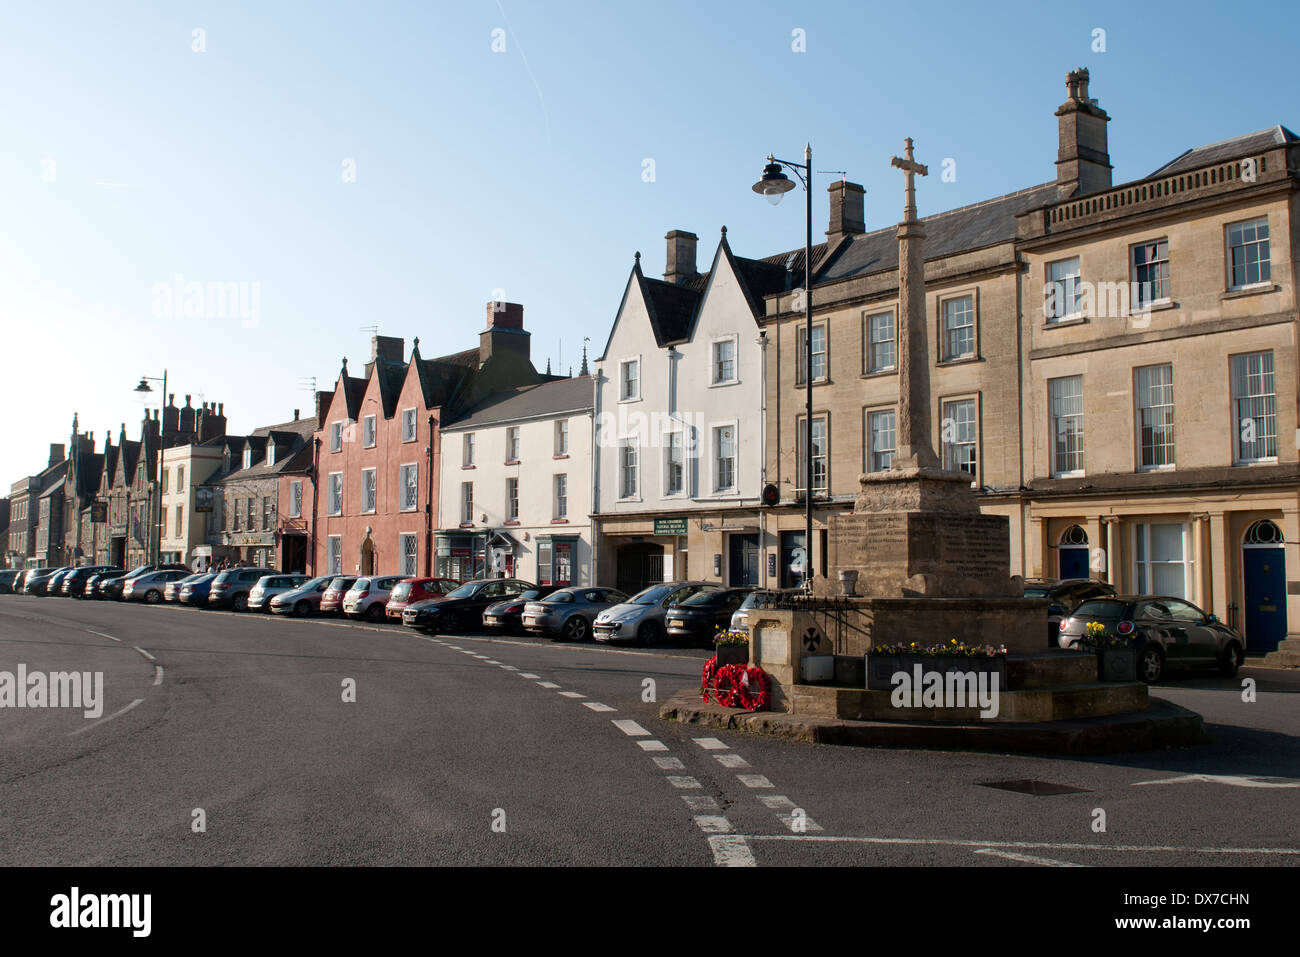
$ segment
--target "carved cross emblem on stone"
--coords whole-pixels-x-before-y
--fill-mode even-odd
[[[909,136],[905,141],[905,157],[901,158],[897,156],[891,157],[891,166],[902,169],[905,174],[906,193],[904,222],[915,222],[917,217],[915,193],[914,175],[928,176],[928,167],[915,161],[913,151],[913,140]]]
[[[823,639],[822,633],[816,626],[807,628],[803,636],[803,643],[805,650],[811,653],[816,651],[820,646]]]

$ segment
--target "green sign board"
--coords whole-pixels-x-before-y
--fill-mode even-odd
[[[688,518],[655,518],[653,535],[660,536],[683,536],[688,534]]]

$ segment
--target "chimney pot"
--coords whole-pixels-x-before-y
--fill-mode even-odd
[[[696,260],[698,237],[693,233],[679,229],[675,229],[668,232],[665,237],[667,247],[666,264],[664,279],[668,283],[680,284],[698,275]]]
[[[294,409],[293,417],[294,421],[298,421],[300,416],[300,409]]]
[[[494,301],[487,304],[487,328],[523,330],[523,305],[515,303]]]
[[[1057,109],[1058,125],[1058,149],[1057,172],[1058,194],[1060,198],[1087,194],[1110,188],[1112,184],[1112,169],[1108,149],[1107,125],[1111,117],[1093,100],[1088,97],[1089,72],[1087,68],[1080,68],[1067,74],[1067,101]]]

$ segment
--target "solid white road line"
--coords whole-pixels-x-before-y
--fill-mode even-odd
[[[626,735],[636,737],[647,737],[650,733],[643,727],[633,720],[627,719],[612,720],[613,724]]]
[[[585,701],[582,703],[590,709],[597,712],[615,712],[617,709],[599,702]]]
[[[745,759],[734,753],[714,754],[713,757],[724,767],[732,769],[750,767],[749,763]]]
[[[703,738],[693,738],[694,742],[702,748],[706,750],[727,750],[730,746],[715,737],[707,737]]]
[[[643,751],[653,752],[668,751],[668,746],[657,740],[639,740],[636,742]],[[677,767],[681,767],[679,761]]]
[[[666,778],[673,786],[679,789],[698,789],[702,788],[701,783],[693,777],[689,776],[670,776]]]
[[[895,838],[795,834],[791,835],[747,835],[748,840],[763,840],[856,843],[887,845],[949,846],[956,847],[1061,850],[1079,850],[1125,852],[1300,856],[1300,848],[1277,848],[1205,847],[1162,845],[1127,845],[1032,842],[982,841],[961,839]]]
[[[118,711],[92,723],[69,733],[71,735],[75,735],[83,733],[101,725],[131,710],[143,702],[144,698],[138,698]]]
[[[1056,867],[1082,867],[1083,865],[1046,858],[986,848],[975,850],[976,854],[988,855],[1024,863]]]
[[[744,837],[740,835],[726,834],[708,837],[709,846],[714,856],[715,865],[730,867],[755,867],[756,863]]]
[[[763,775],[754,775],[742,774],[737,776],[737,779],[748,788],[754,789],[767,788],[771,788],[775,786]]]
[[[144,657],[151,662],[156,661],[155,657],[147,651],[137,646],[133,646],[134,649]]]
[[[652,759],[661,770],[684,770],[684,765],[680,758],[670,757],[659,756]],[[641,745],[649,742],[637,742]]]

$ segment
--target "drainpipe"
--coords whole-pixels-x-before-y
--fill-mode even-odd
[[[767,535],[767,514],[762,504],[761,493],[762,489],[767,483],[766,432],[767,388],[766,389],[767,374],[766,355],[768,342],[765,330],[760,330],[757,342],[760,348],[760,500],[758,511],[760,530],[760,546],[759,557],[760,587],[764,588],[768,587],[766,568],[766,557],[768,548]]]
[[[600,366],[596,366],[593,375],[593,409],[590,432],[591,480],[591,513],[589,520],[591,543],[591,584],[598,584],[599,554],[599,545],[603,537],[598,527],[600,507],[599,485],[600,473],[600,436],[599,432],[602,372]]]
[[[318,569],[317,565],[316,554],[319,544],[317,534],[317,522],[319,495],[318,476],[321,441],[320,437],[313,437],[313,458],[309,474],[312,490],[311,550],[311,565],[313,577]]]
[[[425,510],[426,518],[425,552],[424,571],[425,577],[432,577],[433,544],[432,515],[432,505],[434,485],[433,465],[434,461],[433,449],[435,438],[435,418],[432,412],[428,414],[427,421],[429,432],[428,444],[426,448],[427,462],[427,486]]]

